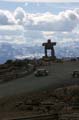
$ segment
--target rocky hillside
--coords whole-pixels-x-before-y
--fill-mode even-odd
[[[14,96],[2,99],[0,99],[0,113],[3,113],[0,116],[2,118],[4,118],[4,115],[7,119],[9,117],[26,116],[46,114],[53,114],[55,119],[53,120],[79,120],[79,86],[75,85],[73,86],[71,86],[63,88],[59,88],[55,90],[50,89],[37,92],[36,93],[24,94],[18,96]]]
[[[5,64],[1,64],[0,67],[0,83],[1,83],[13,80],[14,79],[20,78],[30,74],[34,71],[34,65],[31,61],[25,60],[17,60],[11,61],[13,60],[8,60]]]

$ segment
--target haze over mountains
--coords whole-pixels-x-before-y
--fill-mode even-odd
[[[14,3],[2,1],[0,5],[0,63],[4,63],[7,59],[11,59],[29,57],[41,57],[43,54],[44,48],[43,50],[42,43],[44,42],[48,39],[50,38],[53,41],[57,42],[57,44],[55,48],[57,58],[58,57],[78,57],[79,55],[79,3],[30,3],[26,2],[20,3],[12,2]]]
[[[4,63],[6,60],[10,59],[14,59],[18,58],[16,59],[30,58],[34,58],[34,57],[38,58],[44,55],[44,51],[43,53],[44,50],[42,46],[31,46],[33,47],[29,46],[22,44],[24,45],[13,45],[8,43],[4,43],[0,45],[0,63]],[[79,43],[77,42],[75,43],[71,43],[71,45],[67,44],[63,44],[62,46],[58,46],[58,44],[56,48],[55,46],[55,51],[56,55],[58,58],[67,57],[78,57],[79,55],[78,48],[79,50]],[[76,43],[76,47],[75,45]],[[72,47],[73,46],[75,47]]]

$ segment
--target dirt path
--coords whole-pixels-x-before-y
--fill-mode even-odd
[[[35,74],[32,74],[23,78],[19,79],[3,84],[0,85],[0,97],[4,97],[5,96],[18,94],[24,92],[29,92],[38,90],[52,85],[53,88],[56,88],[62,86],[77,84],[79,84],[79,79],[73,79],[71,75],[72,71],[77,70],[79,70],[79,62],[65,62],[64,64],[60,63],[53,63],[52,65],[45,67],[49,72],[49,75],[45,77],[40,77],[38,78],[33,75]]]

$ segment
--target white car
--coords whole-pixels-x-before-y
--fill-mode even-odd
[[[48,75],[48,71],[45,69],[37,69],[34,74],[36,74],[34,75],[38,77],[43,76],[47,76]]]

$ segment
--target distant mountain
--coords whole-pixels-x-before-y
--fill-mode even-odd
[[[21,58],[20,59],[27,57],[31,57],[29,58],[34,57],[42,57],[40,56],[44,55],[44,49],[41,45],[39,46],[34,45],[36,46],[29,46],[25,44],[20,45],[7,43],[1,43],[0,46],[0,63],[4,63],[6,60],[11,59]],[[61,44],[63,45],[57,44],[57,46],[55,48],[55,52],[57,57],[78,57],[79,55],[79,43],[77,42],[71,42],[73,43],[69,43]]]
[[[35,57],[41,56],[42,52],[43,54],[43,49],[40,49],[43,47],[39,46],[32,46],[34,47],[29,46],[22,44],[24,45],[16,45],[15,43],[15,45],[8,43],[3,43],[1,44],[0,45],[0,63],[4,63],[5,61],[9,59],[13,59],[20,58],[20,59],[26,57],[32,57],[37,56]]]

